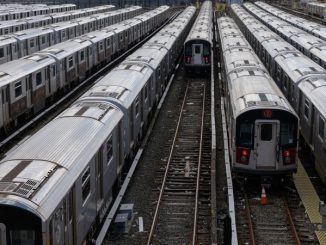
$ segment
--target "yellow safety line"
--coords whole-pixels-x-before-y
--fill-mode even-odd
[[[315,231],[316,234],[319,242],[320,244],[321,245],[326,245],[326,231]]]
[[[305,208],[311,222],[312,223],[317,224],[321,224],[322,220],[322,218],[319,212],[319,204],[320,200],[309,178],[300,161],[298,163],[298,169],[297,173],[293,175],[294,182],[297,190],[299,194]]]

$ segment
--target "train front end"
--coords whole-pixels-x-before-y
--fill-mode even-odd
[[[189,40],[189,41],[185,43],[184,51],[184,61],[185,67],[187,72],[191,72],[196,71],[194,72],[206,71],[210,70],[211,64],[211,45],[208,41],[202,40]]]
[[[42,236],[42,221],[40,217],[22,206],[22,204],[14,201],[6,199],[7,200],[0,200],[0,244],[6,245],[25,244],[31,245],[44,244]]]
[[[296,115],[290,111],[270,108],[249,110],[241,114],[236,118],[235,129],[235,140],[233,144],[232,160],[233,170],[237,172],[242,172],[259,175],[284,175],[296,172],[297,167],[298,135],[298,119]]]

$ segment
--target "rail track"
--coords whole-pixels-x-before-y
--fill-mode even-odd
[[[156,180],[161,186],[151,227],[148,237],[147,244],[209,244],[210,240],[210,210],[209,206],[210,186],[210,145],[203,144],[211,135],[204,130],[205,124],[205,114],[208,109],[206,99],[208,83],[202,79],[198,80],[189,79],[180,112],[166,165],[162,168],[164,172],[163,177]]]
[[[304,214],[304,208],[301,207],[300,203],[300,199],[295,189],[291,187],[291,183],[286,182],[286,188],[282,187],[280,189],[272,190],[268,197],[269,201],[267,205],[260,205],[260,194],[256,188],[250,185],[250,187],[243,183],[243,181],[238,181],[236,189],[236,195],[237,225],[239,244],[249,244],[253,245],[258,244],[293,244],[297,245],[304,244],[318,244],[318,243],[314,235],[314,229]]]

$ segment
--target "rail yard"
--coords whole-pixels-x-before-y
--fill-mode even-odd
[[[74,245],[80,244],[145,245],[290,244],[326,244],[326,25],[326,3],[303,1],[298,6],[272,1],[221,2],[203,1],[185,5],[169,4],[117,6],[110,4],[78,9],[75,3],[51,5],[38,3],[26,5],[19,3],[0,4],[0,245]]]

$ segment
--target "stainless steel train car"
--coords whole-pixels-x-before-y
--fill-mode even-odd
[[[272,78],[269,76],[268,72],[234,22],[230,17],[221,17],[217,21],[225,71],[226,91],[226,107],[225,107],[228,129],[231,160],[231,165],[234,172],[239,172],[256,175],[284,175],[296,172],[297,166],[298,128],[298,118],[295,112]]]
[[[113,192],[118,186],[117,181],[125,164],[124,156],[130,154],[132,143],[137,144],[142,125],[148,124],[148,112],[158,101],[159,97],[151,96],[156,93],[157,84],[161,78],[171,75],[171,68],[178,59],[178,55],[172,51],[173,46],[180,52],[187,33],[190,28],[196,11],[194,7],[188,7],[172,22],[157,34],[135,53],[129,57],[62,113],[14,150],[10,152],[0,164],[0,230],[1,238],[6,240],[6,244],[51,244],[55,245],[70,244],[85,244],[102,221],[113,199]],[[164,73],[156,71],[164,66],[167,68]],[[139,60],[139,55],[143,55],[143,59]]]
[[[146,36],[155,29],[167,19],[169,6],[163,6],[128,20],[76,38],[55,45],[29,56],[0,65],[0,105],[0,128],[5,130],[11,123],[15,123],[20,116],[26,115],[26,113],[34,113],[45,107],[45,101],[60,95],[63,90],[72,86],[87,75],[93,69],[111,60],[123,52],[129,49],[133,44]]]
[[[88,33],[108,26],[133,17],[140,14],[142,12],[142,8],[138,6],[134,6],[123,9],[121,9],[110,12],[92,15],[87,17],[80,18],[66,22],[57,23],[34,29],[30,29],[21,31],[11,34],[0,36],[0,64],[2,64],[34,53],[48,47]]]
[[[258,1],[254,3],[262,9],[267,11],[271,14],[275,15],[283,20],[288,22],[301,29],[310,33],[311,34],[324,40],[326,40],[326,26],[297,16],[293,15],[274,7],[267,4],[263,2]]]
[[[29,17],[33,16],[49,14],[63,12],[74,10],[76,9],[76,4],[49,5],[50,6],[45,5],[36,4],[24,5],[16,4],[14,5],[5,5],[7,6],[2,5],[0,9],[0,21],[4,21],[20,19]]]
[[[318,17],[324,19],[325,22],[326,20],[326,4],[321,2],[308,2],[306,6],[306,11],[310,14]]]
[[[294,46],[303,53],[309,57],[317,63],[326,69],[326,41],[312,35],[280,19],[250,3],[244,4],[245,8],[269,27],[284,39]]]
[[[115,8],[115,5],[107,5],[105,6],[98,7],[81,10],[75,10],[67,12],[55,13],[50,13],[52,14],[34,16],[22,19],[8,21],[4,21],[0,22],[0,35],[5,35],[11,33],[28,29],[40,27],[56,23],[62,21],[66,21],[98,13],[106,12]]]
[[[200,11],[196,20],[184,44],[184,66],[187,72],[194,71],[209,70],[211,65],[211,58],[212,40],[213,36],[212,32],[213,24],[212,20],[213,16],[213,9],[211,1],[205,1],[202,5]]]
[[[320,176],[324,178],[326,171],[325,161],[326,157],[326,136],[325,132],[326,128],[325,122],[326,118],[325,103],[326,105],[326,70],[322,67],[314,62],[294,47],[268,28],[238,5],[231,6],[234,17],[251,43],[255,43],[255,50],[265,64],[270,73],[274,78],[279,87],[297,113],[300,119],[300,131],[305,143],[310,146],[315,158],[315,166]]]

